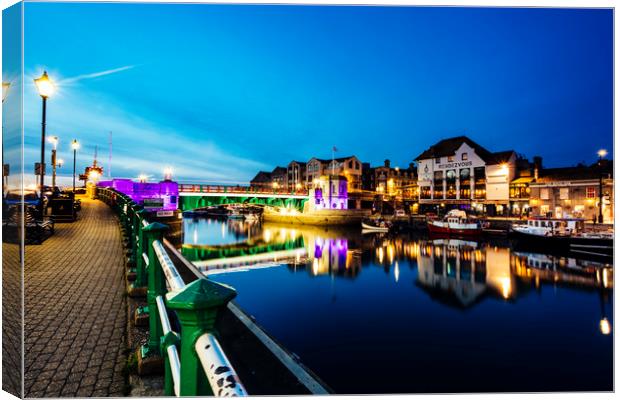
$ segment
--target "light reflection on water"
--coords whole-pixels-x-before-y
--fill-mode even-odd
[[[361,235],[361,231],[226,221],[185,220],[183,254],[213,279],[232,285],[238,292],[238,303],[333,388],[340,393],[491,391],[600,390],[611,389],[613,267],[607,264],[541,254],[512,252],[508,244],[376,234]],[[460,373],[448,381],[439,378],[447,363]],[[391,366],[380,371],[369,368],[368,362]],[[506,371],[520,374],[520,379],[512,379]],[[487,379],[473,379],[481,374],[487,374]]]

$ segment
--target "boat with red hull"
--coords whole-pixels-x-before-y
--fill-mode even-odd
[[[431,220],[427,222],[429,233],[434,235],[449,236],[479,236],[482,232],[482,226],[480,222],[468,217],[464,211],[460,210],[450,210],[442,220]]]

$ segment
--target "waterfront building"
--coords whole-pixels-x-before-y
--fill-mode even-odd
[[[130,179],[123,179],[118,178],[110,180],[97,182],[97,187],[107,187],[112,188],[128,196],[134,201],[148,210],[164,210],[173,211],[178,209],[179,189],[178,183],[169,179],[165,179],[157,183],[139,182],[134,182]]]
[[[291,191],[299,190],[303,188],[307,187],[306,182],[306,163],[298,161],[291,161],[287,167],[287,189]]]
[[[573,217],[586,219],[591,221],[599,215],[599,194],[602,189],[602,206],[603,222],[608,223],[613,223],[614,210],[613,205],[613,162],[603,159],[601,163],[588,166],[582,165],[571,167],[542,169],[536,172],[535,179],[529,184],[530,192],[529,205],[531,209],[531,215],[544,215],[559,218]]]
[[[418,162],[418,179],[420,206],[432,207],[445,206],[473,209],[480,212],[486,212],[491,215],[507,213],[509,204],[509,187],[516,174],[517,154],[512,150],[492,153],[466,136],[460,136],[442,140],[427,149],[414,160]]]
[[[264,171],[259,171],[256,175],[250,182],[250,188],[257,190],[269,190],[273,189],[272,182],[271,173]]]
[[[287,173],[287,168],[278,166],[271,172],[271,183],[272,189],[280,190],[281,189],[286,189],[288,184]]]
[[[362,164],[356,156],[350,156],[348,157],[343,157],[332,160],[328,160],[315,158],[311,158],[307,163],[306,168],[306,185],[310,187],[316,184],[322,175],[342,175],[347,179],[349,191],[358,191],[362,189]]]
[[[522,157],[517,159],[517,169],[515,178],[510,183],[509,189],[510,207],[510,214],[514,216],[525,216],[530,214],[530,207],[529,203],[531,190],[530,185],[542,168],[542,158],[537,156],[533,158],[533,163],[530,163],[526,158]]]
[[[404,169],[397,167],[391,167],[390,159],[386,159],[383,166],[374,167],[370,167],[369,164],[365,164],[363,170],[362,185],[361,189],[391,196],[397,196],[408,199],[418,198],[417,183],[417,170],[414,164],[410,163],[408,168]]]
[[[315,187],[310,190],[310,199],[308,211],[325,210],[344,210],[348,209],[348,186],[347,177],[340,175],[324,175],[319,178]]]

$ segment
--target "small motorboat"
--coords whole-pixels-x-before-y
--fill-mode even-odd
[[[391,222],[380,219],[370,219],[362,220],[361,225],[363,231],[374,232],[388,232],[392,226]]]
[[[431,234],[463,236],[464,235],[468,236],[473,235],[480,235],[482,232],[482,224],[476,220],[468,217],[465,211],[454,209],[449,211],[443,219],[432,219],[427,222],[428,229]]]

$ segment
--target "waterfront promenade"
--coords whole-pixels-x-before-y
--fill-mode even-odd
[[[25,282],[25,375],[24,388],[26,397],[81,397],[124,396],[125,379],[122,373],[126,358],[126,305],[124,280],[123,251],[118,223],[109,207],[100,201],[82,198],[82,208],[78,221],[73,223],[55,224],[55,234],[39,245],[26,245]]]

